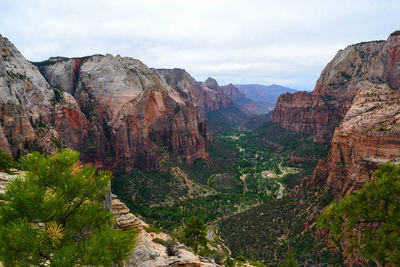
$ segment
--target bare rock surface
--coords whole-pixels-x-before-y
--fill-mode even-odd
[[[20,53],[6,38],[0,37],[1,56],[0,61],[0,149],[14,156],[21,155],[33,150],[51,151],[61,146],[67,146],[81,151],[81,159],[86,162],[91,162],[101,167],[128,171],[135,167],[154,170],[164,170],[166,161],[175,160],[179,162],[191,163],[200,158],[206,159],[205,143],[209,136],[205,122],[203,107],[210,98],[199,84],[190,92],[180,91],[175,87],[171,87],[157,71],[149,68],[138,60],[132,58],[108,55],[97,55],[80,58],[70,58],[58,57],[33,64],[27,61]],[[185,83],[184,90],[191,90]],[[187,74],[188,83],[191,77]]]
[[[372,41],[348,46],[344,50],[340,50],[330,63],[323,70],[320,77],[317,82],[313,92],[300,92],[292,94],[287,93],[280,96],[271,117],[271,121],[280,125],[281,127],[305,134],[313,134],[315,142],[322,143],[330,143],[335,129],[344,117],[351,106],[353,99],[357,92],[355,86],[359,80],[364,79],[374,60],[383,47],[384,42],[380,41]]]
[[[116,219],[116,227],[122,230],[133,228],[139,231],[136,243],[136,247],[132,252],[131,256],[124,264],[125,267],[148,267],[185,266],[190,267],[194,266],[203,267],[215,267],[219,265],[205,259],[201,259],[183,246],[179,244],[179,251],[177,256],[169,256],[167,255],[165,246],[155,242],[153,240],[157,238],[165,241],[172,238],[170,236],[164,233],[150,233],[144,230],[143,226],[149,226],[139,218],[131,213],[130,212],[126,205],[114,196],[113,195],[112,204],[112,211]]]

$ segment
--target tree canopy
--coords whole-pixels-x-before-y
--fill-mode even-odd
[[[6,266],[41,266],[45,265],[60,266],[96,265],[109,266],[115,263],[120,263],[129,256],[129,252],[133,249],[136,232],[132,230],[123,231],[113,228],[114,220],[113,214],[106,210],[102,202],[107,191],[111,176],[110,172],[98,171],[94,166],[82,165],[79,161],[79,153],[66,149],[60,152],[45,156],[38,153],[33,153],[21,158],[21,163],[26,172],[25,176],[12,179],[6,189],[5,193],[0,195],[0,260]]]
[[[318,226],[323,229],[329,229],[331,239],[335,245],[339,246],[341,243],[345,245],[345,251],[351,255],[358,254],[367,260],[372,260],[380,265],[384,265],[389,263],[396,266],[400,265],[400,167],[390,163],[384,163],[380,167],[374,174],[374,179],[364,185],[363,188],[345,197],[338,202],[335,201],[327,207],[317,220]]]
[[[206,236],[207,227],[204,223],[199,217],[193,216],[187,221],[186,226],[183,230],[183,233],[184,243],[191,247],[197,252],[199,245],[205,246],[207,245],[207,241]]]

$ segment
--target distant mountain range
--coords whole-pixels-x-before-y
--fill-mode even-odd
[[[293,93],[297,92],[297,90],[282,86],[273,84],[271,85],[249,84],[236,84],[234,85],[250,99],[254,101],[264,107],[267,107],[268,111],[273,109],[280,95],[288,92]]]

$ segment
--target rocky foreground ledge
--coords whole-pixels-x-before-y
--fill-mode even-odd
[[[150,233],[144,230],[142,226],[149,227],[146,223],[136,216],[132,214],[124,203],[117,199],[115,195],[112,195],[112,211],[116,218],[116,226],[122,230],[130,228],[136,228],[139,232],[136,247],[131,256],[125,263],[124,267],[164,267],[168,266],[191,267],[210,267],[219,266],[219,265],[207,259],[201,258],[193,254],[182,245],[179,246],[179,251],[178,256],[168,256],[166,252],[166,247],[158,243],[152,241],[157,238],[165,241],[172,238],[170,236],[164,233]]]
[[[164,233],[150,233],[144,230],[142,226],[150,226],[130,212],[128,207],[112,194],[110,199],[113,213],[116,219],[116,225],[119,229],[124,230],[131,228],[137,229],[139,232],[136,243],[136,247],[133,251],[129,259],[125,262],[124,267],[166,267],[170,266],[177,267],[217,267],[219,265],[207,259],[198,257],[188,250],[183,245],[179,245],[179,251],[178,256],[168,256],[166,252],[166,247],[152,241],[156,238],[166,240],[171,238],[170,236]],[[0,193],[4,193],[9,180],[24,174],[21,171],[13,170],[11,174],[0,172]],[[0,267],[3,265],[0,262]]]

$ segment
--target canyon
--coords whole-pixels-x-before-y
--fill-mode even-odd
[[[200,158],[208,158],[205,149],[206,140],[210,138],[205,121],[205,112],[233,106],[233,100],[218,89],[210,88],[197,82],[184,70],[152,70],[138,60],[130,58],[110,55],[97,55],[80,58],[71,58],[55,57],[43,62],[33,63],[27,61],[15,47],[5,37],[0,37],[1,52],[0,65],[1,80],[0,149],[16,157],[32,150],[51,151],[58,146],[67,146],[80,151],[82,160],[109,169],[128,171],[135,167],[151,170],[165,170],[165,163],[172,160],[189,164]]]
[[[182,224],[187,216],[200,214],[210,226],[218,228],[235,255],[243,255],[276,265],[286,248],[286,241],[301,245],[307,235],[314,237],[315,227],[314,220],[331,199],[337,200],[364,186],[382,161],[400,162],[400,31],[395,31],[384,41],[375,41],[353,44],[338,52],[323,70],[312,92],[286,90],[291,91],[281,95],[271,113],[255,116],[266,109],[240,90],[256,85],[220,85],[211,77],[200,83],[183,69],[152,69],[137,59],[108,55],[96,55],[78,58],[54,57],[42,62],[29,62],[7,38],[0,36],[0,150],[16,158],[32,151],[52,152],[65,146],[80,151],[82,161],[113,171],[115,178],[112,185],[121,202],[114,195],[109,206],[113,206],[118,225],[123,228],[125,224],[139,228],[150,226],[135,215],[140,216],[169,231]],[[151,240],[161,236],[142,231],[140,245],[126,266],[136,266],[145,258],[149,267],[159,261],[166,265],[191,266],[215,266],[190,253],[187,260],[167,257],[160,246]],[[318,244],[306,243],[317,251]],[[260,229],[263,225],[263,236],[255,230]],[[271,254],[260,252],[261,248]]]

